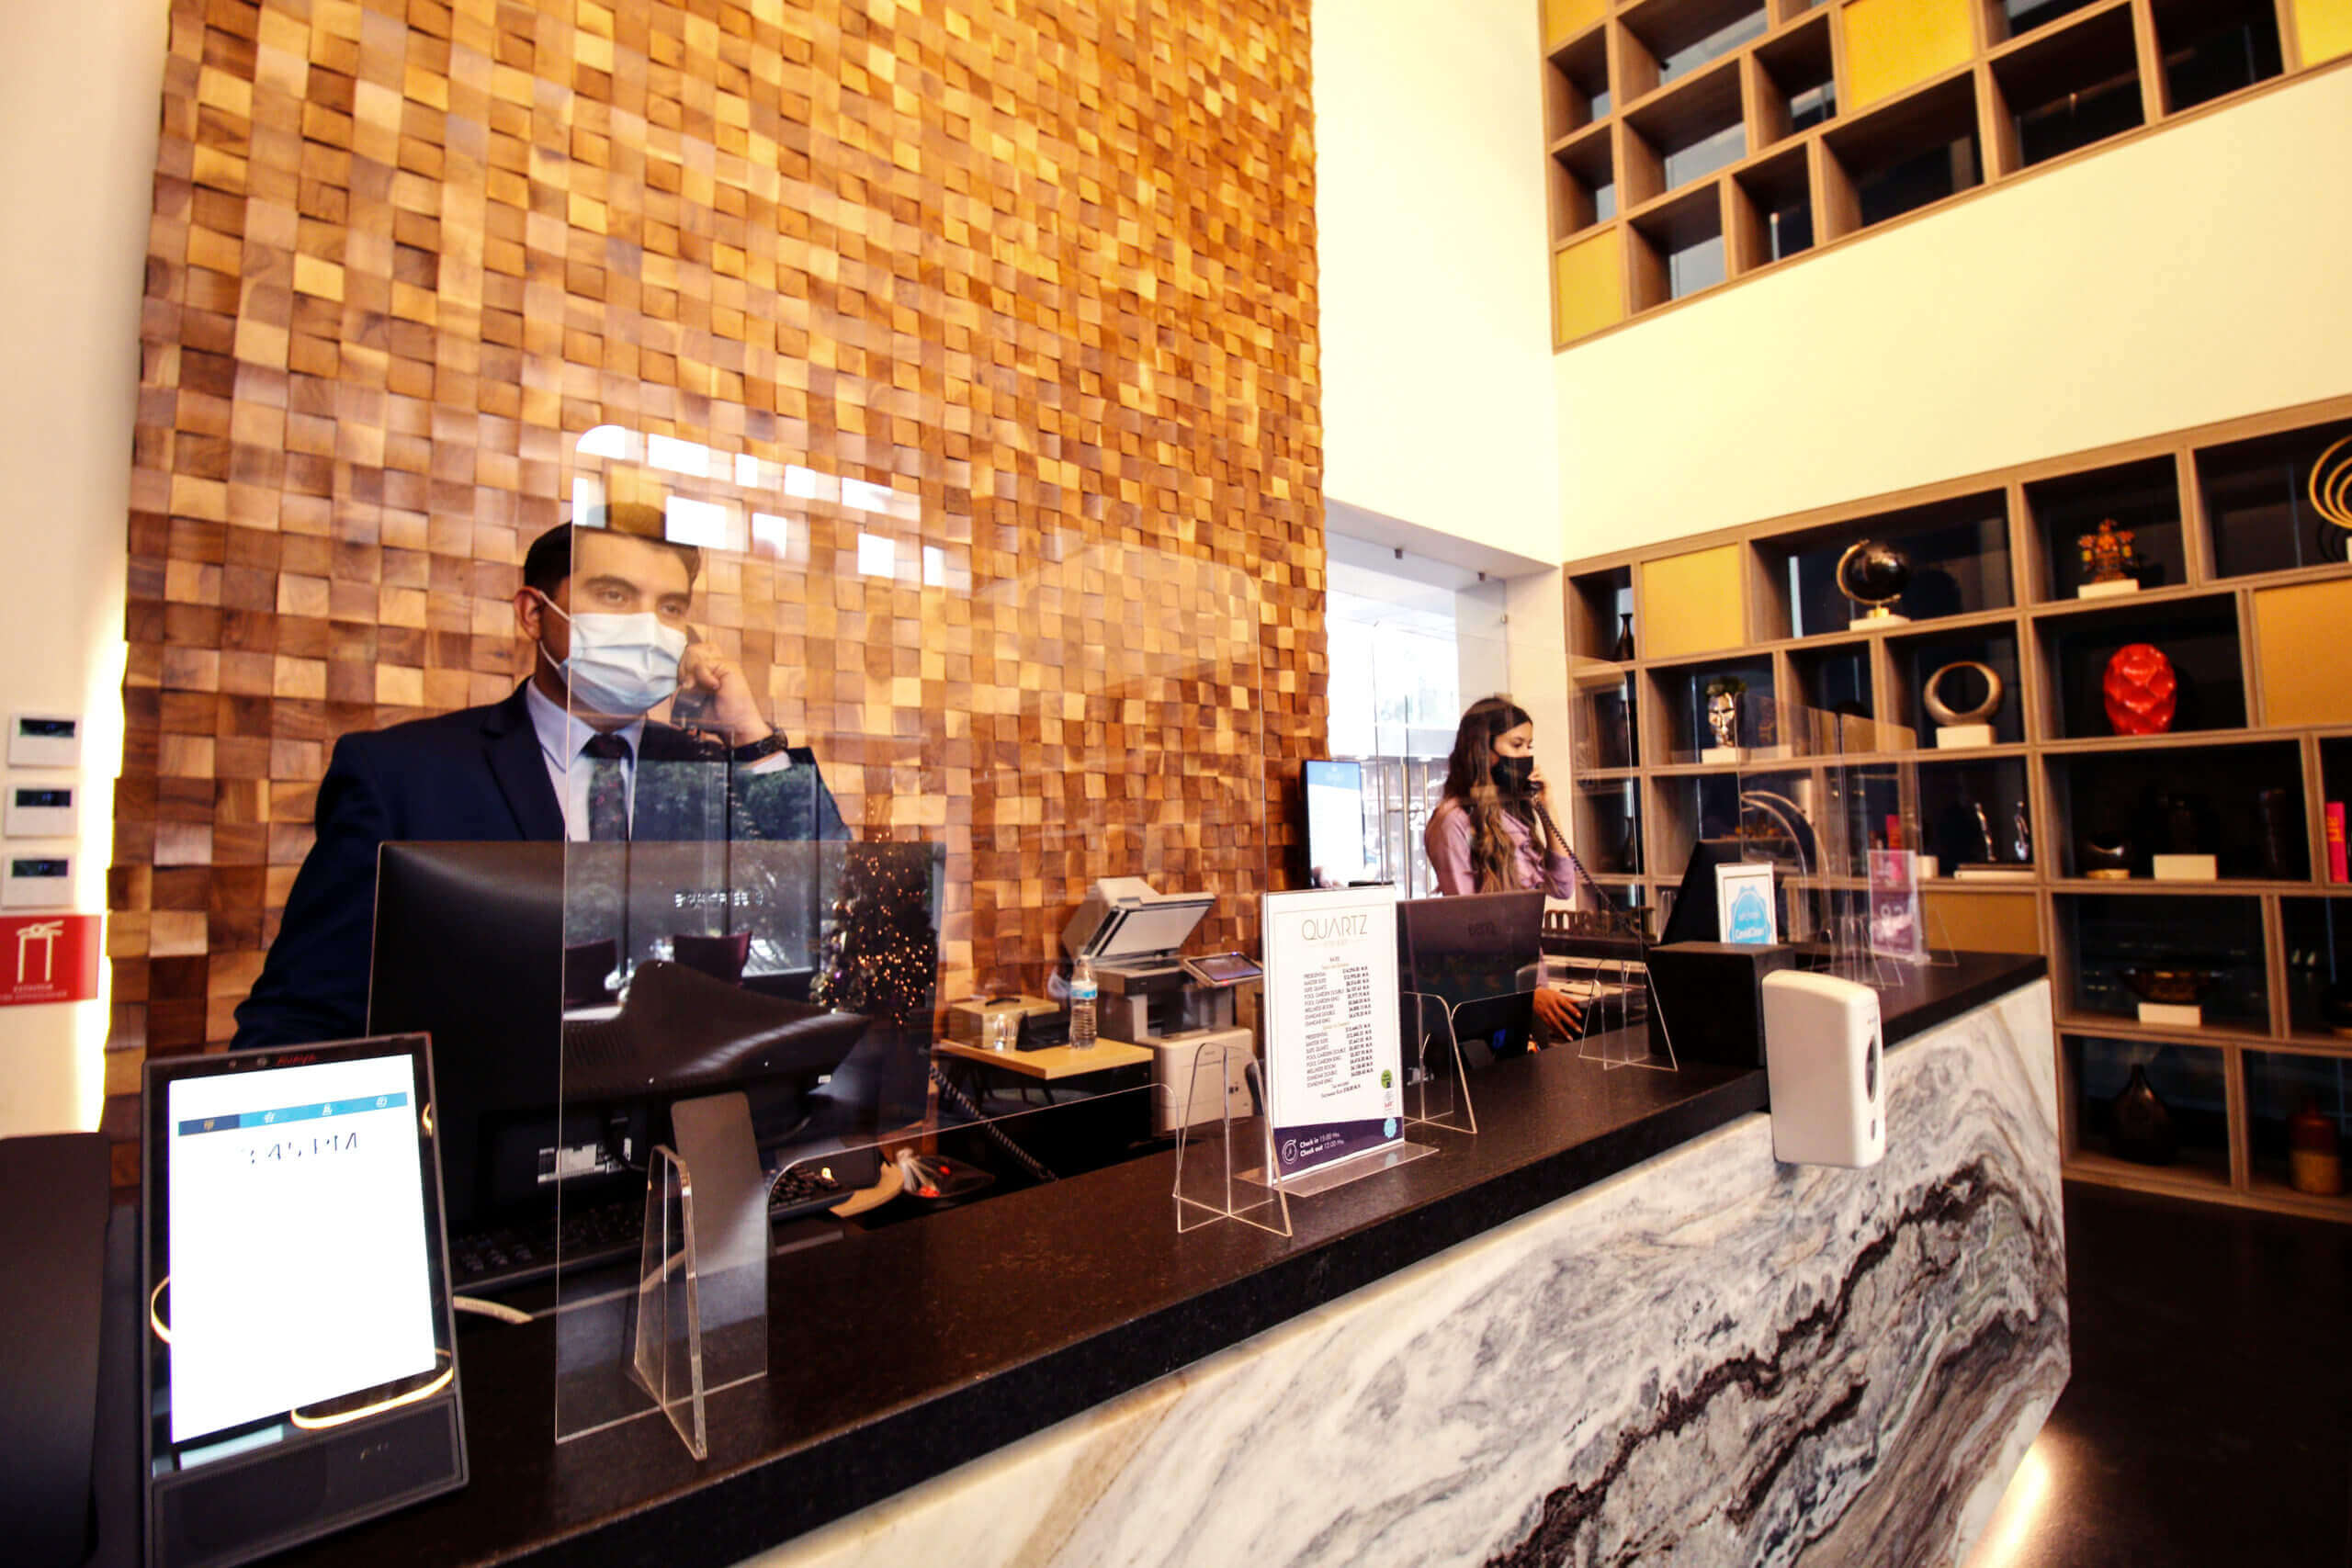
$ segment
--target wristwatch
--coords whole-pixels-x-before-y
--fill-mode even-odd
[[[738,764],[749,764],[788,750],[787,742],[780,731],[773,731],[761,740],[732,749],[731,761]]]

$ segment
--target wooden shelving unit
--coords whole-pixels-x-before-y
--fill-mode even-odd
[[[2316,1006],[2331,975],[2352,987],[2352,886],[2329,882],[2324,803],[2352,800],[2352,572],[2343,539],[2312,514],[2303,489],[2319,451],[2352,431],[2350,396],[1568,565],[1564,577],[1571,715],[1571,834],[1596,852],[1603,881],[1645,903],[1679,880],[1693,836],[1739,811],[1736,792],[1762,773],[1811,778],[1811,799],[1826,803],[1831,774],[1905,763],[1925,849],[1950,848],[1951,813],[1984,805],[2006,841],[2022,806],[2031,860],[2016,881],[1933,880],[1925,901],[1942,941],[1961,949],[2044,951],[2051,957],[2068,1171],[2082,1179],[2352,1221],[2352,1200],[2301,1196],[2285,1180],[2284,1121],[2311,1091],[2352,1136],[2352,1040],[2329,1032]],[[1700,759],[1692,691],[1732,672],[1788,713],[1849,708],[1862,721],[1822,752],[1721,765]],[[2219,859],[2220,880],[2194,883],[2091,879],[2077,861],[2085,833],[2125,830],[2146,855],[2151,791],[2188,796]],[[2098,692],[2108,658],[2124,641],[2154,642],[2184,680],[2176,728],[2153,737],[2113,735]],[[2100,1120],[2130,1061],[2151,1054],[2185,1138],[2181,1162],[2154,1168],[2107,1152]],[[1939,750],[1919,689],[1936,667],[1964,659],[1992,664],[2007,687],[1988,748]],[[1854,621],[1827,575],[1838,553],[1860,539],[1894,540],[1915,562],[1903,623]],[[2114,971],[2123,963],[2171,960],[2221,974],[2196,1029],[2143,1026]],[[2083,600],[2076,538],[2110,515],[2145,542],[2141,591]],[[1634,658],[1612,659],[1630,611]]]
[[[1650,312],[2231,97],[2352,54],[2352,0],[1542,0],[1555,343],[1560,348]]]

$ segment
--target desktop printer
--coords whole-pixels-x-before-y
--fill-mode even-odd
[[[1235,1023],[1235,988],[1262,975],[1258,964],[1237,953],[1181,959],[1176,953],[1216,903],[1213,895],[1158,894],[1141,878],[1115,877],[1096,880],[1063,932],[1063,945],[1072,957],[1089,959],[1099,987],[1099,1035],[1147,1048],[1153,1053],[1154,1131],[1164,1133],[1217,1118],[1221,1107],[1204,1081],[1197,1103],[1191,1103],[1196,1057],[1225,1046],[1224,1108],[1239,1117],[1251,1113],[1245,1067],[1254,1055],[1251,1032]]]

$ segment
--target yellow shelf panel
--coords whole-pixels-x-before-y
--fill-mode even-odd
[[[1555,257],[1555,282],[1559,344],[1565,344],[1620,322],[1623,318],[1623,244],[1616,231],[1611,230],[1560,251]]]
[[[2258,641],[2263,718],[2266,727],[2352,722],[2352,681],[2347,681],[2342,655],[2344,626],[2352,624],[2352,580],[2341,580],[2260,590],[2254,596],[2256,631]]]
[[[1660,659],[1746,647],[1741,546],[1734,544],[1694,551],[1645,563],[1641,570],[1640,603],[1636,622],[1645,658]]]
[[[2303,66],[2307,68],[2352,53],[2352,0],[2290,0]]]
[[[1977,51],[1969,0],[1854,0],[1840,14],[1845,29],[1848,85],[1853,112],[1971,61]]]
[[[1608,0],[1544,0],[1544,41],[1547,47],[1582,32],[1603,18],[1608,10]]]
[[[2039,897],[2033,891],[1959,894],[1930,887],[1922,891],[1923,911],[1931,949],[1947,946],[1962,952],[2032,953],[2044,951],[2039,929]]]

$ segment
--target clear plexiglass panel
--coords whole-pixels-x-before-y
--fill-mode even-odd
[[[770,1298],[788,1301],[792,1248],[890,1224],[1170,1147],[1189,1118],[1246,1143],[1251,1133],[1251,980],[1268,846],[1259,586],[1247,572],[1105,535],[1053,532],[1001,552],[937,534],[912,494],[614,432],[585,446],[574,477],[571,570],[539,635],[548,653],[535,705],[563,815],[560,1100],[550,1114],[513,1108],[500,1204],[521,1222],[548,1210],[559,1247],[556,1406],[560,1440],[668,1409],[684,1434],[680,1389],[699,1389],[715,1422],[777,1358],[820,1354],[823,1327],[772,1314],[763,1359],[693,1361],[681,1278],[685,1207],[661,1204],[671,1235],[648,1236],[648,1166],[698,1199],[737,1166],[755,1173]],[[730,1296],[716,1290],[708,1216],[695,1208],[695,1314],[707,1352]],[[1094,1037],[1087,1040],[1072,955],[1089,952]],[[740,1094],[749,1117],[721,1136],[708,1108]]]

